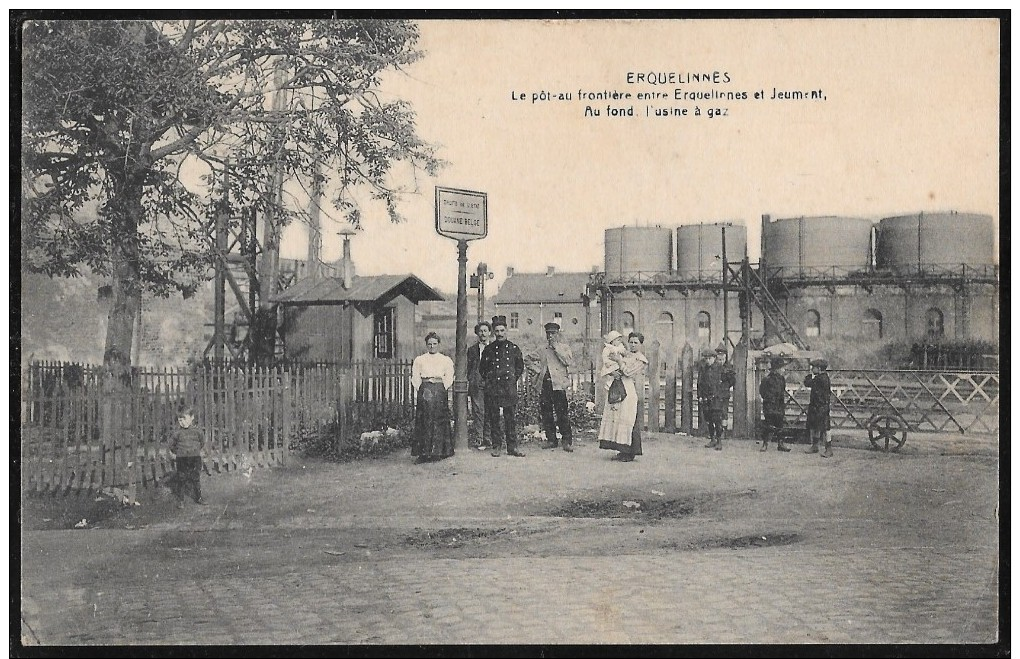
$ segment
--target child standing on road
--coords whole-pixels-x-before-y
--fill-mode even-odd
[[[830,411],[831,383],[827,373],[828,363],[825,359],[815,359],[810,362],[812,372],[804,379],[804,386],[810,387],[810,398],[807,413],[807,426],[811,435],[811,446],[806,452],[813,453],[819,453],[819,442],[824,442],[824,450],[821,457],[827,458],[833,456],[829,434],[830,424]]]
[[[190,486],[195,502],[200,505],[205,505],[205,501],[201,495],[200,474],[202,467],[202,451],[204,447],[204,433],[194,425],[194,410],[189,406],[182,408],[177,417],[177,427],[173,430],[169,445],[169,449],[175,456],[177,474],[176,493],[178,500],[178,508],[184,508],[184,490]]]

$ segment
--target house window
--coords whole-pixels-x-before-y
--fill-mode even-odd
[[[865,313],[862,322],[862,334],[864,339],[869,340],[874,340],[881,339],[883,334],[882,321],[882,314],[878,311],[874,309],[868,309]]]
[[[553,321],[557,324],[562,328],[563,326],[563,314],[560,312],[555,312]]]
[[[711,319],[709,313],[702,311],[697,314],[698,338],[701,342],[711,342]]]
[[[373,353],[375,358],[393,358],[395,354],[394,325],[395,309],[391,307],[381,309],[375,312],[373,323],[374,328]]]
[[[927,338],[933,340],[941,339],[944,335],[944,314],[940,309],[933,307],[926,312]]]
[[[628,311],[623,313],[621,317],[621,325],[622,329],[628,330],[633,329],[635,321],[634,314]]]
[[[820,336],[820,314],[814,310],[808,310],[805,315],[805,337],[816,337]]]
[[[519,328],[519,323],[520,321],[518,312],[511,312],[510,317],[510,324],[509,329],[515,329]]]

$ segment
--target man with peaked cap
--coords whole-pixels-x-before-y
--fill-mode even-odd
[[[782,430],[785,425],[786,383],[784,372],[787,362],[786,358],[774,357],[770,361],[770,372],[762,381],[758,389],[762,400],[762,407],[764,420],[761,427],[762,443],[760,451],[766,452],[770,438],[776,438],[778,452],[789,452],[783,441]]]
[[[478,367],[485,384],[485,405],[490,427],[493,449],[491,455],[498,458],[501,454],[502,445],[505,439],[508,456],[525,457],[517,448],[515,409],[518,400],[517,383],[524,370],[523,356],[519,347],[507,339],[507,327],[506,316],[493,316],[492,325],[496,340],[483,349]],[[499,417],[501,409],[503,414],[502,425]]]
[[[831,383],[827,373],[828,363],[825,359],[815,359],[810,361],[811,373],[805,377],[804,386],[810,387],[810,396],[807,414],[807,426],[811,436],[811,447],[805,452],[812,453],[819,453],[819,441],[824,441],[824,450],[822,457],[832,457],[831,440],[828,433],[830,426],[830,413]]]
[[[553,449],[558,447],[557,427],[562,438],[563,451],[572,452],[572,431],[568,414],[567,389],[569,385],[569,372],[573,359],[571,348],[560,336],[560,325],[551,322],[544,325],[547,342],[539,357],[536,380],[540,389],[539,406],[542,423],[547,440],[542,449]]]

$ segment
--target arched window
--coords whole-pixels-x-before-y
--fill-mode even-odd
[[[820,314],[815,310],[808,310],[805,314],[805,337],[816,337],[820,336]]]
[[[656,331],[657,337],[661,344],[672,345],[674,338],[674,319],[671,313],[666,312],[662,312],[659,317],[656,324]]]
[[[940,309],[933,307],[926,312],[926,325],[927,329],[926,334],[929,339],[941,339],[944,335],[944,314]]]
[[[635,325],[635,319],[634,314],[628,311],[626,311],[621,314],[621,329],[633,329]]]
[[[883,329],[882,322],[883,318],[880,311],[873,309],[867,309],[862,320],[862,337],[866,340],[874,340],[881,339],[883,335]]]
[[[711,318],[708,312],[702,311],[697,314],[697,323],[698,331],[697,335],[700,341],[711,343]]]

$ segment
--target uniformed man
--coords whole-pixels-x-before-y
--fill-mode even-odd
[[[524,370],[523,356],[519,347],[507,339],[507,324],[505,316],[494,316],[491,322],[496,339],[483,349],[481,356],[479,369],[485,384],[485,405],[490,428],[493,449],[491,453],[492,457],[500,457],[502,445],[505,440],[508,455],[523,458],[525,454],[517,450],[517,440],[515,410],[518,397],[517,382]],[[499,417],[501,409],[503,414],[502,424]]]
[[[569,385],[569,371],[573,357],[571,348],[560,336],[560,326],[556,323],[552,322],[545,324],[547,343],[539,357],[537,376],[536,380],[540,389],[539,407],[542,422],[547,441],[541,448],[546,449],[556,449],[560,444],[557,438],[557,427],[562,438],[563,451],[572,452],[572,432],[568,412],[567,389]]]

